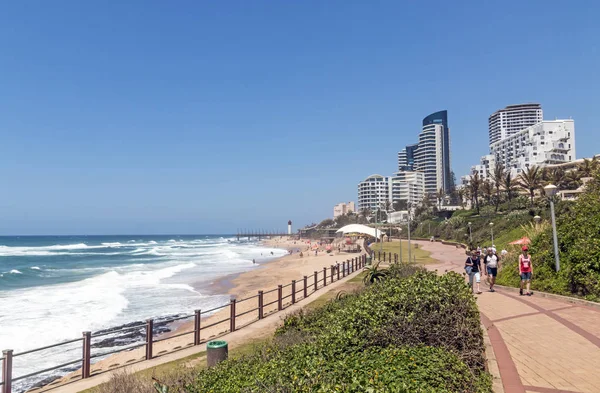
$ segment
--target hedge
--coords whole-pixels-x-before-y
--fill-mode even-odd
[[[485,368],[482,333],[476,304],[461,274],[449,273],[441,276],[405,265],[391,267],[386,281],[369,286],[360,292],[341,297],[313,311],[296,313],[287,317],[271,342],[243,358],[228,360],[213,368],[200,372],[196,382],[186,387],[189,393],[212,392],[491,392],[491,379]]]

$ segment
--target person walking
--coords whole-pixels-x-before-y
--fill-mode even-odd
[[[523,290],[524,284],[526,287],[526,291],[525,295],[530,296],[534,294],[530,290],[530,284],[533,272],[531,257],[528,253],[528,247],[523,245],[522,249],[522,253],[519,257],[519,274],[521,279],[520,284],[520,295],[523,296]]]
[[[484,262],[486,268],[485,270],[486,280],[489,285],[489,292],[495,292],[494,287],[499,265],[500,258],[497,254],[493,248],[489,248],[488,253],[485,257]]]
[[[480,289],[480,270],[481,265],[480,263],[480,259],[476,251],[473,251],[471,255],[467,259],[465,263],[465,270],[469,276],[469,284],[474,293],[478,294],[482,293]],[[476,285],[477,290],[474,292],[474,280]]]

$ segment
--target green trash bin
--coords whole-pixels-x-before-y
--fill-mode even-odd
[[[227,360],[228,356],[228,342],[219,340],[217,341],[211,341],[207,343],[207,363],[208,367],[212,367],[222,361]]]

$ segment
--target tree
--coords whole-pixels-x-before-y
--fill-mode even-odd
[[[599,164],[598,158],[594,157],[591,159],[584,159],[583,162],[578,165],[578,169],[577,169],[580,175],[580,179],[582,177],[591,177],[597,168]]]
[[[506,170],[502,180],[502,185],[507,195],[508,204],[508,208],[510,211],[511,207],[511,204],[512,198],[516,189],[517,185],[515,180],[512,176],[510,170]]]
[[[495,190],[496,197],[495,202],[495,212],[498,212],[498,210],[501,198],[500,197],[500,189],[502,185],[505,174],[505,168],[503,164],[499,163],[499,164],[495,166],[493,174],[493,179]]]
[[[393,203],[390,201],[388,200],[384,202],[381,205],[382,210],[386,212],[389,212],[393,210]]]
[[[578,188],[581,184],[581,180],[579,171],[575,170],[574,170],[567,172],[565,175],[565,188],[569,190],[573,190]]]
[[[534,202],[535,190],[542,188],[542,173],[538,166],[532,165],[525,170],[521,172],[519,176],[518,183],[520,187],[528,192],[530,196],[531,206],[532,208]]]
[[[364,222],[368,222],[371,216],[371,211],[367,208],[362,208],[359,213],[359,217],[363,219],[361,220]]]
[[[488,179],[486,179],[482,181],[481,185],[481,189],[482,193],[488,204],[491,204],[491,199],[494,192],[494,188],[492,182]]]
[[[445,197],[445,193],[443,189],[441,188],[437,191],[436,196],[436,198],[438,206],[438,210],[441,210],[442,204],[443,206],[443,201]]]
[[[408,210],[408,202],[405,200],[398,200],[393,203],[394,212],[395,211],[403,211]]]
[[[456,191],[457,195],[458,202],[463,209],[464,209],[465,205],[464,200],[466,197],[467,189],[463,188],[461,188]]]
[[[565,188],[567,181],[565,172],[562,168],[545,168],[542,173],[542,177],[545,184],[553,184],[560,188]]]
[[[474,171],[470,178],[469,184],[469,188],[470,194],[472,201],[476,208],[477,214],[481,213],[480,212],[479,199],[479,191],[481,184],[481,179],[478,172]]]
[[[326,228],[334,225],[335,223],[333,219],[326,219],[322,221],[318,224],[318,227],[322,228]]]

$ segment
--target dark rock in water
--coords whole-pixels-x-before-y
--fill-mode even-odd
[[[99,341],[95,342],[90,346],[93,348],[106,348],[124,346],[145,341],[146,333],[145,323],[141,321],[137,321],[112,328],[101,330],[93,333],[92,336],[100,334],[109,334]],[[153,329],[153,334],[154,336],[166,333],[172,330],[169,325],[172,323],[171,320],[180,316],[181,315],[174,315],[155,319]],[[138,328],[119,333],[122,329],[133,328],[135,327],[138,326]],[[111,332],[115,332],[113,336],[110,335]]]

